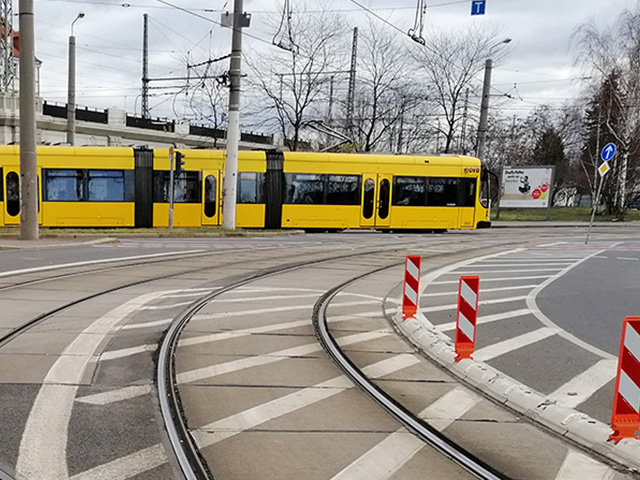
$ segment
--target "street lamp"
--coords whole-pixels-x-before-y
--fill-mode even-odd
[[[75,94],[75,69],[76,45],[74,33],[74,25],[76,21],[84,17],[85,13],[80,12],[71,24],[71,33],[69,39],[68,78],[67,120],[67,141],[72,147],[75,143],[75,113],[76,109]]]
[[[485,62],[484,80],[481,105],[477,144],[477,157],[484,161],[485,153],[486,138],[487,128],[487,122],[489,102],[491,80],[492,58],[487,58]],[[490,57],[492,49],[511,42],[511,38],[507,38],[502,41],[494,45],[489,48],[487,56]]]

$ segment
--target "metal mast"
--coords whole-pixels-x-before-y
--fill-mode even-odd
[[[14,88],[13,84],[16,72],[16,65],[14,61],[13,27],[12,23],[13,15],[13,0],[0,0],[0,69],[1,73],[0,84],[0,93],[5,94],[9,94],[14,93]]]
[[[149,118],[150,114],[149,109],[149,89],[148,66],[148,14],[143,14],[143,60],[142,83],[142,118]]]
[[[353,128],[353,115],[354,107],[355,87],[356,67],[357,53],[357,47],[358,29],[356,26],[353,30],[353,38],[352,49],[351,64],[349,82],[347,102],[347,128],[352,138],[353,138],[352,132]]]

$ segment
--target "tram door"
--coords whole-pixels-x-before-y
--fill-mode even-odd
[[[203,193],[202,212],[202,225],[212,226],[221,224],[221,178],[220,171],[209,171],[205,170],[203,173],[203,184],[202,189]]]
[[[363,174],[363,181],[361,211],[361,218],[360,223],[362,227],[386,227],[390,226],[391,181],[393,176],[386,174]]]
[[[8,167],[4,169],[4,197],[5,201],[4,216],[4,225],[20,225],[20,174],[17,168]],[[41,187],[40,183],[41,173],[41,169],[38,167],[38,185],[37,189],[38,201],[38,223],[42,224],[41,193]]]

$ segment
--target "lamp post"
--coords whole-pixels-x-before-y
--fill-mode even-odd
[[[68,79],[67,117],[67,143],[73,146],[75,143],[75,113],[76,109],[75,94],[75,69],[76,45],[74,31],[73,32],[75,22],[85,16],[85,14],[80,12],[71,24],[71,34],[69,38]]]
[[[485,153],[486,138],[487,128],[487,121],[489,105],[489,101],[491,81],[492,59],[490,58],[492,49],[504,44],[511,42],[511,38],[507,38],[502,41],[490,47],[488,51],[488,57],[485,62],[484,79],[479,124],[478,128],[477,151],[477,157],[484,161]]]

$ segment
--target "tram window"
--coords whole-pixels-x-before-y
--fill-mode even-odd
[[[389,216],[390,198],[390,190],[391,184],[388,179],[384,179],[380,182],[379,193],[379,205],[378,214],[381,219],[385,219]]]
[[[285,174],[285,182],[286,188],[285,203],[292,204],[324,204],[324,175],[316,174]]]
[[[426,206],[426,177],[399,177],[394,177],[393,194],[393,206]]]
[[[460,181],[460,186],[462,194],[462,201],[461,206],[468,207],[475,207],[476,187],[477,182],[475,178],[467,178]]]
[[[356,175],[329,175],[328,178],[327,199],[326,203],[333,205],[359,205],[360,201],[360,177]]]
[[[369,219],[372,218],[374,212],[375,190],[375,183],[373,179],[367,178],[364,184],[363,207],[362,214],[365,219]]]
[[[4,191],[2,187],[0,185],[0,202],[4,201]],[[4,169],[0,168],[0,179],[5,177],[3,175],[3,170]]]
[[[6,199],[6,211],[9,216],[17,216],[20,212],[19,182],[19,175],[15,172],[8,172],[6,176],[6,190],[7,194]]]
[[[105,202],[121,202],[125,200],[125,182],[123,170],[88,170],[87,175],[87,183],[88,201]]]
[[[212,175],[208,175],[205,179],[204,194],[204,213],[206,217],[211,218],[215,216],[216,212],[217,188],[217,181],[216,177]]]
[[[457,206],[458,178],[434,177],[427,178],[427,206]]]
[[[184,171],[179,176],[174,177],[174,203],[200,203],[202,198],[201,177],[200,172]],[[155,203],[169,203],[169,193],[170,175],[169,171],[154,171],[154,180],[153,197]]]
[[[238,187],[238,203],[247,204],[257,204],[264,203],[264,173],[248,172],[240,172],[238,178],[239,178]]]
[[[44,181],[43,188],[43,196],[45,201],[62,201],[73,202],[82,201],[85,199],[83,183],[85,175],[83,170],[69,169],[45,169],[43,172]]]

